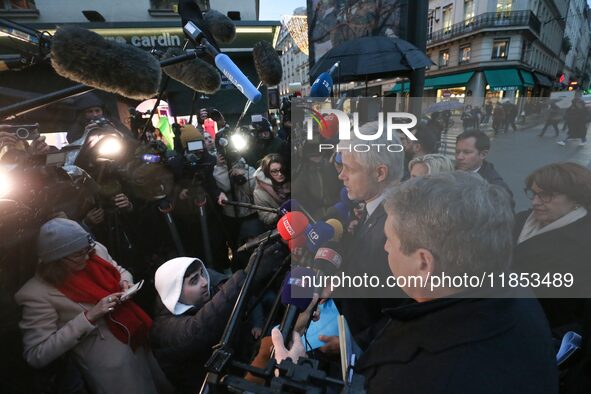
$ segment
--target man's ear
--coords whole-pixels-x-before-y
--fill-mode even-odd
[[[387,179],[388,175],[388,168],[387,166],[382,164],[375,168],[376,180],[378,182],[383,182]]]
[[[479,152],[480,156],[484,159],[486,158],[489,152],[489,150],[483,150]]]
[[[432,253],[428,249],[420,248],[415,251],[416,256],[419,258],[419,263],[418,270],[421,276],[425,278],[431,276],[435,275],[436,271],[435,270],[436,268],[435,259]]]

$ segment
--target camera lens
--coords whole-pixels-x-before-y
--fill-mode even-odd
[[[20,139],[25,140],[29,137],[30,133],[28,129],[23,127],[19,127],[21,128],[16,129],[16,136]]]

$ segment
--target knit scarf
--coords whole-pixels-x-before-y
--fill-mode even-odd
[[[584,217],[589,212],[583,207],[578,207],[578,208],[566,214],[553,222],[543,226],[536,222],[534,218],[533,211],[528,217],[518,238],[517,244],[520,244],[525,241],[538,235],[564,227]]]
[[[94,253],[90,256],[84,269],[73,274],[57,289],[71,300],[78,303],[96,304],[103,298],[113,293],[121,292],[120,283],[121,275],[114,266]],[[122,342],[130,345],[134,351],[140,346],[147,342],[149,330],[152,324],[151,318],[136,304],[132,301],[127,301],[115,307],[114,311],[109,314],[109,318],[105,319],[108,327],[114,336]]]

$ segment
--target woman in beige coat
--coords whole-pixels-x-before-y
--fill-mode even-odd
[[[270,208],[278,208],[290,198],[291,190],[290,186],[289,173],[285,160],[280,154],[267,154],[261,161],[260,166],[255,172],[255,176],[257,183],[253,195],[255,204]],[[273,227],[279,218],[276,213],[270,212],[258,211],[259,218],[266,226]]]
[[[150,318],[132,301],[120,301],[121,293],[133,284],[133,279],[129,272],[119,266],[112,259],[103,245],[94,242],[83,228],[71,220],[56,218],[44,224],[41,228],[38,243],[39,263],[36,274],[15,294],[15,300],[22,309],[21,329],[23,334],[24,358],[33,367],[44,367],[68,352],[76,362],[91,393],[147,393],[168,392],[169,385],[147,346],[146,340],[151,323]]]

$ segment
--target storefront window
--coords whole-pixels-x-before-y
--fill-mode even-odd
[[[491,59],[506,59],[508,55],[509,41],[508,39],[501,39],[499,40],[495,40],[494,39]]]
[[[471,47],[472,46],[468,45],[460,48],[460,57],[459,62],[461,63],[465,63],[470,61],[471,51]]]
[[[444,101],[450,99],[454,99],[460,102],[464,102],[466,91],[466,87],[453,87],[451,88],[437,89],[437,96],[436,102]]]

